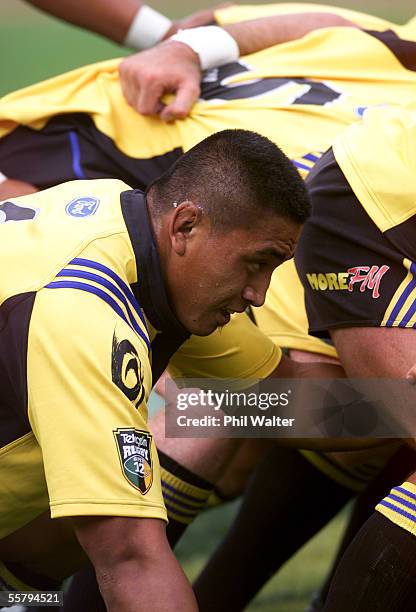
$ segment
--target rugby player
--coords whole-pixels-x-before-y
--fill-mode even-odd
[[[296,265],[304,288],[310,328],[314,334],[331,336],[347,374],[352,377],[387,378],[403,378],[416,361],[416,337],[413,329],[416,325],[415,288],[416,156],[416,107],[371,109],[362,124],[353,126],[337,139],[330,150],[315,167],[308,180],[313,206],[313,217],[305,228],[297,255]],[[399,609],[408,610],[413,608],[416,591],[415,541],[416,505],[416,473],[412,473],[401,486],[396,486],[376,507],[376,511],[358,534],[342,559],[324,610],[341,612],[355,610],[362,612],[375,608],[381,612]],[[409,385],[409,390],[399,389],[395,395],[388,395],[386,400],[399,428],[407,427],[409,437],[415,438],[414,417],[405,420],[406,407],[415,404],[414,388]],[[314,284],[314,273],[325,275],[333,271],[337,273],[346,271],[350,277],[347,290],[330,291],[327,286]],[[416,70],[415,53],[409,59],[409,69]]]
[[[147,610],[150,602],[152,610],[197,610],[193,594],[168,545],[165,532],[166,513],[162,498],[157,453],[146,423],[146,403],[153,382],[189,334],[213,337],[212,331],[229,322],[231,312],[262,304],[274,267],[292,255],[302,224],[310,211],[306,188],[290,162],[274,144],[260,135],[242,130],[229,130],[215,134],[194,147],[148,189],[146,195],[117,180],[75,181],[18,199],[0,203],[3,262],[1,317],[1,387],[2,409],[0,564],[1,586],[7,590],[48,589],[91,559],[108,610]],[[262,349],[256,368],[276,360],[275,350],[267,356]],[[240,316],[243,326],[251,325],[245,314]]]

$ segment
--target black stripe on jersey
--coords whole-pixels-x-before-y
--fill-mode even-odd
[[[387,30],[382,32],[367,30],[366,32],[379,40],[388,47],[402,65],[407,69],[412,71],[416,71],[416,42],[402,39],[392,30]]]
[[[0,448],[28,433],[31,429],[27,413],[28,400],[27,381],[27,355],[29,326],[36,292],[29,292],[11,297],[2,304],[0,308]]]
[[[251,98],[279,89],[291,83],[295,83],[306,87],[306,91],[297,98],[295,98],[290,104],[315,105],[320,106],[333,101],[339,98],[341,94],[335,90],[331,89],[328,85],[321,82],[298,77],[288,78],[278,78],[274,77],[255,79],[251,81],[233,84],[226,81],[231,77],[243,73],[251,71],[243,64],[236,62],[237,63],[228,64],[207,73],[202,81],[200,98],[204,100],[220,99],[223,100],[233,100]]]
[[[392,228],[387,230],[384,234],[389,241],[393,244],[409,259],[414,262],[416,262],[416,242],[415,238],[416,234],[416,215],[414,215]]]
[[[133,187],[142,189],[166,171],[183,153],[182,148],[176,148],[161,155],[148,158],[137,158],[131,157],[120,151],[113,140],[98,130],[91,117],[84,112],[54,116],[41,130],[35,130],[25,126],[20,126],[0,140],[0,166],[5,175],[28,182],[42,189],[75,179],[118,178]],[[140,141],[140,133],[136,138]]]
[[[159,332],[152,343],[152,369],[153,383],[155,383],[166,368],[171,357],[190,335],[178,320],[170,305],[163,280],[156,244],[149,218],[144,194],[138,190],[124,191],[120,196],[122,211],[136,260],[138,282],[130,287],[152,326]]]

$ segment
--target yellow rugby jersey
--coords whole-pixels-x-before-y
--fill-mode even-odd
[[[416,213],[416,103],[406,109],[401,108],[373,109],[367,114],[363,122],[350,128],[336,140],[333,150],[337,162],[359,202],[371,219],[403,256],[403,265],[407,273],[395,292],[387,308],[381,325],[389,327],[414,327],[413,303],[416,295],[415,281],[416,273],[416,254],[414,237]]]
[[[306,351],[336,358],[337,354],[335,347],[327,342],[314,336],[308,335],[308,321],[303,302],[304,291],[292,259],[284,263],[274,271],[263,307],[252,309],[253,317],[260,330],[279,347]]]
[[[333,148],[335,157],[345,177],[367,213],[382,232],[387,232],[411,218],[416,212],[416,103],[405,109],[400,107],[373,109],[367,113],[363,122],[348,129],[335,141]]]
[[[188,336],[171,311],[165,291],[143,195],[118,180],[76,181],[31,195],[0,203],[0,222],[2,269],[0,288],[0,417],[2,425],[0,443],[0,538],[16,530],[50,507],[52,517],[84,515],[132,516],[166,518],[161,491],[157,453],[147,426],[147,400],[152,384],[152,369],[156,378],[165,367],[172,354]],[[268,375],[279,363],[280,353],[244,315],[234,319],[227,334],[216,333],[209,337],[190,340],[171,362],[184,377],[213,376],[237,377],[240,371],[252,377]],[[194,369],[189,353],[207,357],[207,368],[202,368],[203,358],[197,359],[198,369]],[[252,341],[259,349],[253,354]]]
[[[1,416],[2,422],[0,460],[0,535],[4,536],[31,520],[49,506],[53,517],[84,515],[109,515],[166,518],[160,487],[157,454],[146,424],[146,403],[151,387],[149,348],[154,331],[150,328],[130,287],[138,281],[135,251],[128,232],[129,216],[138,213],[130,198],[143,199],[142,194],[130,191],[122,182],[105,180],[97,182],[74,182],[36,194],[0,203],[2,268],[0,288],[1,344],[0,370],[1,382]],[[145,242],[145,230],[142,226],[140,239]]]

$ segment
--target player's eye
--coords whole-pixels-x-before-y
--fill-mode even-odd
[[[263,268],[269,264],[266,260],[253,260],[249,262],[249,268],[251,272],[257,272],[261,270]]]

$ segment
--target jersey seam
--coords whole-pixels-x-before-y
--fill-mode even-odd
[[[370,184],[366,179],[366,177],[362,175],[359,169],[359,165],[356,163],[354,154],[349,144],[348,139],[342,143],[339,142],[334,144],[334,154],[339,146],[343,152],[348,165],[349,164],[362,189],[366,191],[369,197],[376,205],[390,227],[388,229],[397,225],[395,221],[373,189]],[[366,207],[360,202],[360,204],[365,211],[369,214]],[[343,173],[342,160],[339,165]],[[382,230],[379,228],[382,233],[388,230]],[[372,219],[371,215],[369,215],[375,225],[377,225]],[[350,186],[351,188],[356,196],[354,189]],[[348,183],[350,182],[346,176]],[[335,156],[337,158],[336,153]]]
[[[121,505],[125,506],[144,505],[153,508],[159,508],[165,511],[165,506],[161,504],[153,503],[147,501],[147,500],[139,498],[133,501],[127,501],[118,499],[110,500],[100,500],[80,498],[80,499],[75,498],[68,501],[52,501],[51,499],[49,504],[51,507],[69,505],[81,505],[85,504],[92,505]]]
[[[316,333],[326,331],[331,329],[335,329],[347,327],[363,327],[366,325],[370,325],[379,327],[383,319],[378,320],[354,320],[346,321],[335,323],[329,322],[321,326],[317,327],[317,326],[309,328],[309,333]]]
[[[3,457],[9,453],[14,451],[15,449],[28,443],[36,440],[36,439],[32,430],[31,431],[10,442],[2,448],[0,448],[0,456]]]

